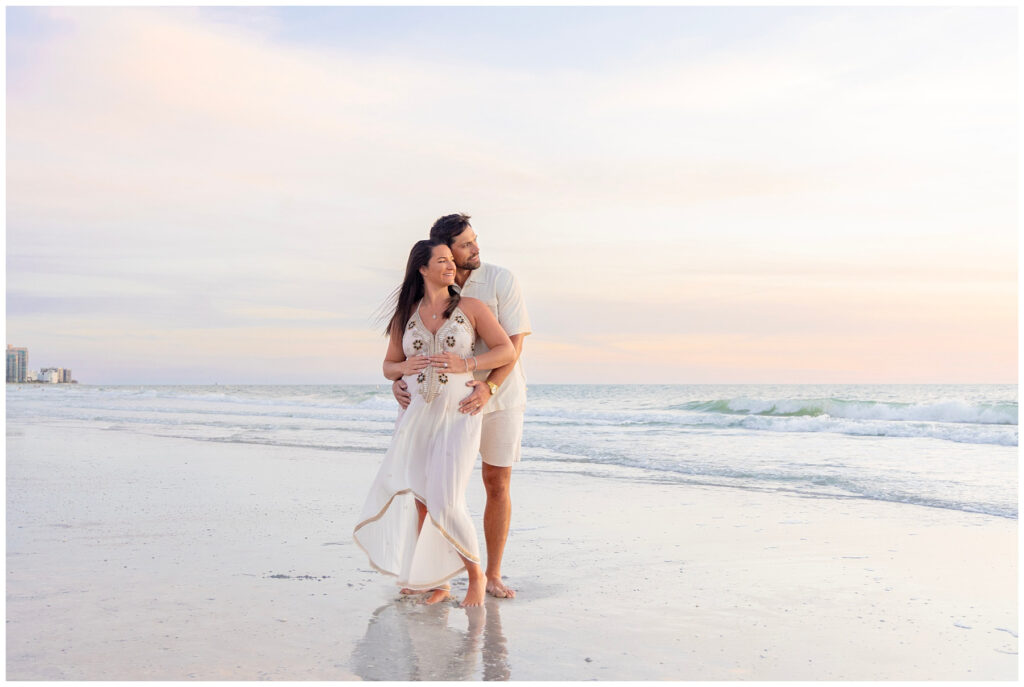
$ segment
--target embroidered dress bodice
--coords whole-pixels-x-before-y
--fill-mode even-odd
[[[450,352],[462,358],[472,357],[476,335],[470,322],[460,308],[456,307],[449,318],[432,334],[420,317],[418,306],[407,324],[403,337],[403,350],[408,359],[417,355],[433,355],[446,352]],[[441,367],[429,366],[416,375],[417,391],[428,404],[447,388],[451,376],[459,374]],[[465,391],[464,385],[460,390]]]

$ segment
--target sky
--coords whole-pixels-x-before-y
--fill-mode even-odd
[[[1017,379],[1017,17],[1015,8],[837,7],[488,7],[6,8],[6,340],[29,349],[29,367],[68,366],[80,382],[95,384],[379,383],[386,344],[374,315],[401,279],[409,249],[441,214],[467,212],[480,239],[482,259],[512,269],[522,286],[534,332],[525,340],[523,364],[532,383],[1015,383]]]

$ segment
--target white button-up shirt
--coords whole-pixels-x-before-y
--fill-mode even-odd
[[[510,337],[517,334],[529,335],[531,331],[529,319],[520,288],[514,275],[507,269],[484,262],[480,268],[472,271],[461,290],[461,295],[478,299],[484,302]],[[507,409],[526,407],[526,380],[521,358],[517,362],[514,369],[500,386],[498,392],[484,407],[484,413]],[[475,355],[486,353],[489,349],[485,342],[478,338],[474,348]],[[484,370],[474,374],[477,380],[486,380],[490,371]]]

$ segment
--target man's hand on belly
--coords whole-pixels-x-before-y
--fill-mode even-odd
[[[474,387],[472,393],[460,402],[460,412],[473,415],[478,414],[491,397],[491,393],[489,388],[485,382],[477,380],[472,380],[466,383],[466,386]]]

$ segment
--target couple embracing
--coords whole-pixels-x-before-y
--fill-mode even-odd
[[[510,521],[510,476],[512,463],[519,461],[526,394],[525,377],[518,361],[524,337],[530,333],[529,320],[518,284],[509,270],[480,262],[478,240],[466,214],[451,214],[436,220],[427,240],[418,241],[411,250],[397,300],[385,332],[390,341],[382,369],[402,407],[390,445],[368,495],[353,536],[378,571],[395,577],[404,594],[424,594],[426,603],[435,603],[449,598],[448,580],[466,570],[470,582],[462,606],[482,606],[486,593],[509,599],[516,594],[501,581],[501,562]],[[464,498],[477,454],[483,458],[482,475],[488,496],[483,520],[488,554],[486,571],[482,566],[477,538]]]

